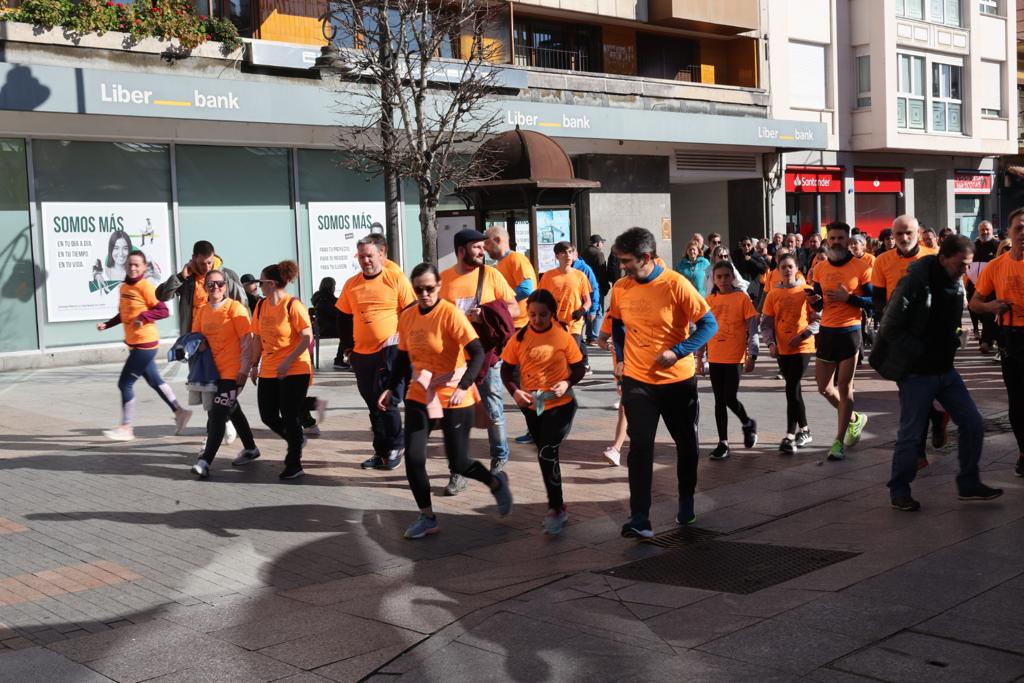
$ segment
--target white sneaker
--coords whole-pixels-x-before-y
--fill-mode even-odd
[[[319,436],[321,432],[319,426],[316,424],[310,426],[303,429],[304,436]]]
[[[114,441],[129,441],[134,439],[133,427],[130,425],[119,425],[119,426],[103,431],[103,435],[107,438]]]
[[[317,426],[323,423],[326,417],[326,410],[328,404],[326,400],[318,399],[315,402],[315,409],[317,416]]]
[[[192,415],[192,411],[184,408],[175,411],[174,417],[175,421],[175,435],[183,435],[186,427]]]
[[[612,405],[613,409],[617,411],[620,407],[621,401],[622,400],[617,398]]]
[[[603,451],[604,458],[613,466],[619,466],[621,461],[621,451],[613,446],[610,446]]]
[[[208,478],[209,474],[209,465],[204,459],[199,459],[191,468],[192,472],[202,479]]]
[[[243,466],[248,464],[260,457],[260,452],[258,448],[252,449],[243,449],[239,454],[232,462],[232,466]]]
[[[233,443],[237,437],[237,430],[229,420],[225,426],[225,433],[223,438],[223,442],[225,445],[229,445]]]

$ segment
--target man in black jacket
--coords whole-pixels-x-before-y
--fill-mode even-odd
[[[974,262],[979,263],[986,263],[995,259],[1000,241],[995,235],[993,226],[990,221],[984,220],[978,226],[979,237],[975,242],[975,251]],[[979,341],[979,347],[982,354],[990,354],[994,345],[996,329],[995,317],[989,314],[978,314],[971,311],[970,315],[975,336]],[[972,298],[974,293],[974,282],[968,281],[967,288],[968,299]],[[979,336],[979,323],[982,331]]]
[[[596,315],[587,321],[587,327],[585,331],[585,340],[587,344],[595,343],[603,320],[605,298],[612,284],[609,280],[608,266],[603,249],[605,241],[601,235],[593,234],[590,238],[590,243],[583,251],[581,257],[593,271],[598,283],[599,291],[593,294],[599,297]]]
[[[732,256],[733,263],[743,278],[749,283],[747,292],[753,300],[757,302],[761,289],[760,276],[766,273],[768,269],[768,264],[764,257],[755,251],[755,238],[747,237],[739,242]]]
[[[893,510],[918,511],[921,505],[912,497],[910,485],[916,476],[920,436],[927,425],[933,399],[941,404],[959,427],[959,472],[956,480],[960,500],[989,500],[1001,496],[1002,490],[989,487],[980,482],[979,464],[983,443],[983,425],[981,416],[953,362],[961,343],[961,324],[964,296],[962,278],[973,257],[974,245],[963,236],[946,239],[937,255],[924,257],[910,266],[906,276],[901,280],[887,306],[879,334],[879,341],[870,358],[870,363],[882,376],[897,382],[899,388],[900,424],[892,461],[892,475],[888,485]]]

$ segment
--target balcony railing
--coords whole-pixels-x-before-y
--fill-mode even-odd
[[[515,65],[574,71],[589,71],[591,67],[589,56],[586,52],[578,50],[562,50],[546,48],[540,48],[516,43],[514,47],[514,61]]]

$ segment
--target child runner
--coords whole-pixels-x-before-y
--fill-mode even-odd
[[[523,413],[538,453],[538,459],[548,499],[548,511],[543,520],[545,533],[558,534],[568,519],[562,492],[559,456],[559,447],[570,431],[578,405],[570,388],[585,376],[586,366],[577,341],[556,318],[558,306],[553,295],[547,289],[539,289],[530,294],[526,301],[529,321],[507,344],[502,355],[502,381]],[[517,369],[521,380],[516,383]]]
[[[119,312],[112,319],[97,324],[97,329],[103,331],[120,323],[124,325],[124,341],[130,350],[118,382],[122,400],[122,417],[120,426],[102,432],[108,439],[119,441],[133,440],[134,436],[132,424],[135,400],[133,388],[137,379],[142,376],[174,412],[176,429],[175,434],[181,435],[192,414],[179,404],[171,388],[161,377],[155,362],[160,337],[155,322],[170,315],[166,305],[157,299],[154,285],[144,278],[148,263],[144,253],[134,249],[129,255],[125,267],[126,275],[119,291]]]

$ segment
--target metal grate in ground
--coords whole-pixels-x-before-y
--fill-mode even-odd
[[[679,547],[658,556],[641,560],[607,570],[602,573],[624,579],[740,594],[750,594],[851,558],[860,553],[810,548],[710,540],[703,540]]]
[[[719,532],[702,529],[690,526],[686,526],[670,530],[656,535],[652,539],[647,539],[644,543],[666,548],[678,548],[683,546],[713,539],[721,535]]]

